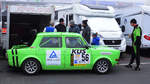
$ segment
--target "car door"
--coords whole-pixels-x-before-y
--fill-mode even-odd
[[[133,30],[132,26],[130,24],[130,18],[124,18],[124,21],[123,21],[125,25],[125,30],[124,34],[126,41],[127,45],[130,46],[132,45],[131,35]]]
[[[82,42],[84,41],[82,38],[78,37],[65,37],[65,44],[66,46],[65,53],[66,51],[65,56],[65,68],[68,69],[72,69],[70,70],[75,69],[90,69],[92,65],[91,64],[92,59],[91,56],[91,50],[90,48],[88,49],[85,48],[85,45],[88,45],[84,43],[86,42]]]
[[[53,70],[64,69],[64,54],[62,50],[62,38],[60,37],[50,37],[46,36],[48,37],[43,37],[41,40],[40,45],[39,43],[39,48],[37,52],[37,53],[42,60],[42,63],[45,69],[48,70]]]

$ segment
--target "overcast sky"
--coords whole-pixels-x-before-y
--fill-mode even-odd
[[[140,3],[149,4],[150,5],[150,0],[97,0],[97,1],[122,1],[122,2],[138,2],[138,3],[140,2]],[[53,1],[53,0],[6,0],[6,1]],[[73,1],[80,1],[80,0],[54,0],[54,1],[56,1],[56,2],[66,2],[69,1],[69,2],[73,2]],[[1,0],[0,0],[1,1]],[[4,0],[5,1],[5,0]]]
[[[150,0],[98,0],[99,1],[147,2],[147,1],[150,1]],[[52,1],[52,0],[6,0],[6,1]],[[55,1],[65,1],[65,0],[55,0]],[[76,0],[70,0],[70,1],[76,1]],[[79,0],[77,0],[78,2]],[[5,0],[4,0],[5,1]],[[66,0],[67,1],[67,0]]]
[[[136,3],[134,2],[139,3],[144,3],[146,5],[150,5],[150,0],[102,0],[105,1],[116,1],[129,2],[133,2]]]
[[[149,2],[150,4],[150,0],[103,0],[106,1],[117,1],[130,2],[139,2],[144,3],[142,2],[146,3]]]

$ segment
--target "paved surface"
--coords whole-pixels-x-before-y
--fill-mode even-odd
[[[94,73],[91,71],[44,71],[39,74],[40,75],[29,76],[24,74],[20,71],[17,71],[9,70],[7,66],[7,60],[0,60],[0,84],[149,84],[150,74],[150,58],[148,57],[142,57],[141,60],[142,64],[141,67],[141,71],[133,71],[135,70],[125,68],[124,65],[128,63],[129,59],[129,55],[123,55],[126,57],[121,58],[121,59],[118,65],[115,67],[114,68],[113,72],[110,73],[105,75],[101,75]]]

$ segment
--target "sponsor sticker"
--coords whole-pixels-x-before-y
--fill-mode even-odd
[[[83,66],[87,64],[90,64],[90,54],[87,53],[86,50],[74,49],[72,49],[71,54],[71,66]]]
[[[59,50],[47,50],[46,53],[46,65],[61,65],[61,51]]]

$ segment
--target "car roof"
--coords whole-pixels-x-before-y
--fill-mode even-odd
[[[82,35],[77,33],[73,33],[65,32],[66,33],[58,32],[41,32],[43,33],[38,33],[37,36],[48,36],[46,35],[51,36],[58,36],[62,35],[67,36],[80,36]]]

